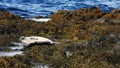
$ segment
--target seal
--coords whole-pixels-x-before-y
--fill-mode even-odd
[[[26,36],[21,36],[20,38],[21,44],[22,42],[24,46],[26,46],[38,44],[47,44],[51,45],[55,44],[59,44],[59,42],[54,42],[51,40],[47,38],[38,36],[32,36],[24,37]]]

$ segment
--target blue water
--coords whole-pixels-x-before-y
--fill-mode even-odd
[[[107,12],[112,10],[115,9],[120,8],[120,0],[0,0],[0,9],[1,11],[4,10],[8,11],[15,14],[20,15],[22,17],[33,17],[41,15],[40,16],[48,17],[52,14],[58,11],[59,10],[74,10],[86,7],[90,8],[91,7],[96,6],[101,8],[102,10]]]

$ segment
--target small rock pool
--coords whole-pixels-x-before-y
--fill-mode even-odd
[[[12,46],[10,47],[2,47],[1,46],[2,50],[0,50],[0,56],[3,57],[8,57],[18,55],[23,55],[24,51],[21,50],[25,47],[21,46]],[[5,49],[10,49],[8,51]]]
[[[0,51],[0,56],[4,57],[7,56],[12,56],[19,55],[23,55],[23,51],[9,51],[11,52]]]

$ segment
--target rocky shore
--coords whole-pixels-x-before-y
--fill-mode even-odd
[[[35,63],[40,63],[41,66],[46,65],[51,68],[120,68],[120,10],[118,9],[114,10],[110,12],[104,12],[100,9],[96,7],[94,7],[90,9],[86,8],[81,9],[72,11],[64,10],[60,10],[56,13],[50,16],[51,20],[47,22],[43,23],[44,22],[37,22],[30,20],[25,19],[18,16],[5,11],[1,12],[0,13],[0,47],[4,47],[15,46],[9,43],[13,41],[18,42],[20,36],[41,36],[60,42],[60,44],[50,45],[35,45],[30,47],[26,47],[21,51],[24,51],[24,55],[17,55],[10,57],[0,57],[0,68],[30,68],[35,67]],[[7,51],[11,51],[10,49],[6,50]]]

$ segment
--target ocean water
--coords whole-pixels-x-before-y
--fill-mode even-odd
[[[0,11],[1,11],[5,10],[10,12],[21,16],[22,17],[32,18],[36,16],[40,16],[39,15],[41,16],[48,17],[52,14],[58,11],[59,10],[73,10],[80,9],[85,7],[90,8],[94,6],[100,7],[103,11],[108,12],[114,9],[116,9],[120,8],[120,0],[0,0]]]

